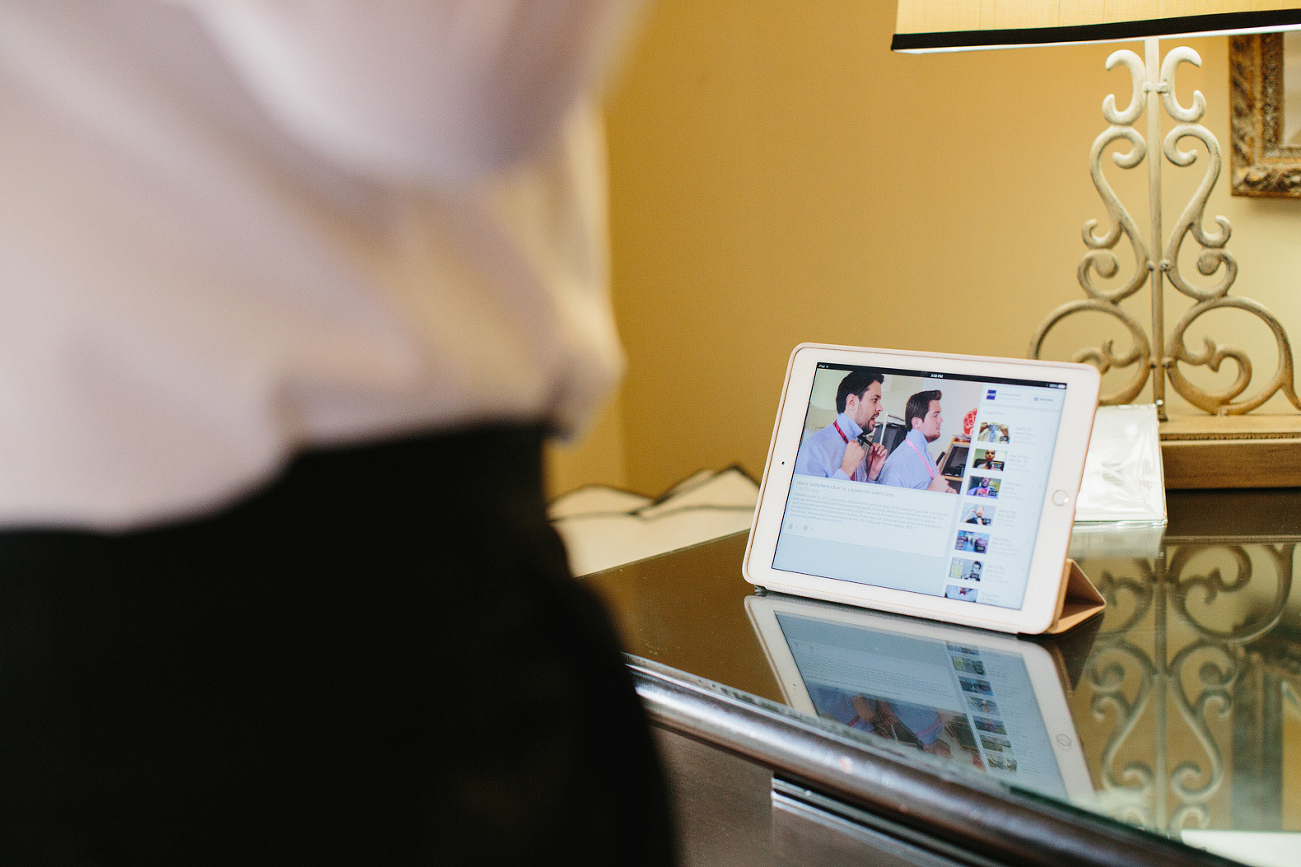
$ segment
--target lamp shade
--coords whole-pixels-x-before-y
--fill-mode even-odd
[[[1216,34],[1271,31],[1301,28],[1301,2],[1294,0],[1108,0],[1090,2],[1072,0],[899,0],[892,50],[906,52],[947,51],[1082,42],[1098,42],[1140,39],[1152,36]]]

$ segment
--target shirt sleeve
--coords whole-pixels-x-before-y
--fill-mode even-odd
[[[465,184],[509,165],[551,144],[578,98],[596,86],[641,0],[338,0],[173,0],[195,12],[247,86],[276,120],[305,145],[349,169],[394,183]]]
[[[839,467],[844,454],[843,449],[832,449],[820,432],[807,437],[797,452],[794,473],[799,474],[846,480],[851,478]]]

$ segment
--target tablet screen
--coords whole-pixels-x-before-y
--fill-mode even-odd
[[[983,770],[1000,779],[1062,798],[1068,791],[1024,659],[1016,654],[982,647],[963,641],[928,639],[779,612],[775,616],[817,714],[899,744]]]
[[[1014,609],[1022,606],[1066,394],[1065,383],[886,368],[866,368],[820,361],[815,372],[772,566],[779,570]],[[866,460],[868,452],[885,453],[884,462]]]

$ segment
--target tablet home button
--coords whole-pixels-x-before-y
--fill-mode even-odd
[[[1052,496],[1052,502],[1058,506],[1063,506],[1069,501],[1069,496],[1065,490],[1056,490]]]

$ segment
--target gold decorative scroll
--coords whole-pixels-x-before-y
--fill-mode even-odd
[[[1195,90],[1191,105],[1182,105],[1176,96],[1175,73],[1181,63],[1201,64],[1194,50],[1182,46],[1169,52],[1161,65],[1159,83],[1153,89],[1161,98],[1148,101],[1147,66],[1133,51],[1117,50],[1106,61],[1107,70],[1123,65],[1131,73],[1132,93],[1126,109],[1117,109],[1115,95],[1108,95],[1101,110],[1109,126],[1095,141],[1090,154],[1090,172],[1107,214],[1106,230],[1099,232],[1097,219],[1085,223],[1083,235],[1087,250],[1080,262],[1076,276],[1087,298],[1062,305],[1048,315],[1030,340],[1029,357],[1040,358],[1048,332],[1062,320],[1082,312],[1100,313],[1116,319],[1130,334],[1132,345],[1117,351],[1112,340],[1076,351],[1072,360],[1094,364],[1102,373],[1133,367],[1133,374],[1114,391],[1102,395],[1102,404],[1130,403],[1141,393],[1151,373],[1168,379],[1173,388],[1192,405],[1211,414],[1234,415],[1252,411],[1280,392],[1299,410],[1290,344],[1283,326],[1269,310],[1254,300],[1228,296],[1239,269],[1226,246],[1232,232],[1227,218],[1216,216],[1213,228],[1206,225],[1205,207],[1223,166],[1217,138],[1200,122],[1207,108],[1203,95]],[[1181,169],[1196,164],[1200,151],[1206,153],[1202,180],[1163,242],[1153,238],[1151,250],[1103,173],[1103,154],[1117,141],[1129,148],[1112,154],[1112,161],[1121,169],[1132,169],[1147,159],[1164,160]],[[1252,393],[1253,368],[1248,351],[1204,337],[1200,348],[1190,348],[1184,340],[1190,326],[1210,311],[1231,311],[1251,316],[1266,324],[1273,336],[1278,361],[1272,375]],[[1142,323],[1120,305],[1146,285],[1159,286],[1164,279],[1193,302],[1168,334],[1145,334]],[[1157,102],[1176,123],[1156,148],[1133,127],[1146,110],[1154,110]],[[1180,365],[1218,372],[1229,361],[1236,374],[1228,387],[1211,392],[1187,378]],[[1181,252],[1189,241],[1201,247],[1196,259],[1197,280],[1182,271]],[[1134,265],[1126,278],[1115,251],[1123,239],[1132,250]]]

